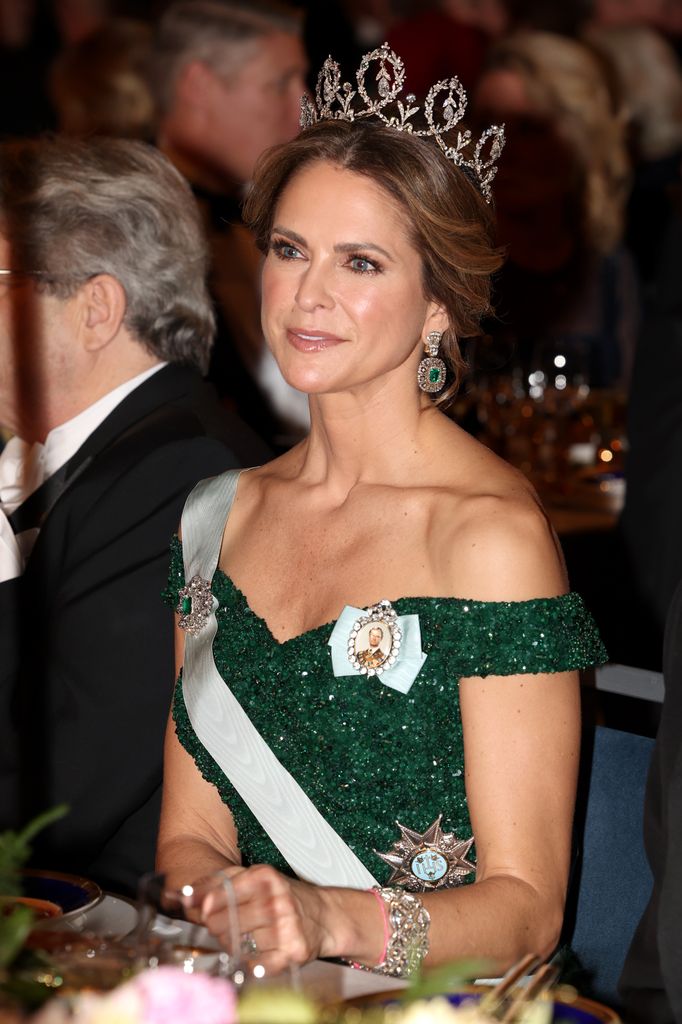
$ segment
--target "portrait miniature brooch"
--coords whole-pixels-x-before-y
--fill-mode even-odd
[[[381,677],[381,683],[407,694],[427,657],[421,649],[421,635],[418,615],[398,616],[389,601],[385,599],[363,610],[347,605],[343,610],[329,639],[334,676],[363,675],[370,677]]]

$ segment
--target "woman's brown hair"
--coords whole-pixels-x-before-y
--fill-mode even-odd
[[[325,120],[311,126],[292,141],[268,151],[259,162],[244,209],[244,220],[253,230],[260,249],[267,252],[277,202],[289,181],[305,166],[324,161],[369,178],[405,211],[410,237],[422,260],[422,284],[425,296],[441,304],[448,314],[449,326],[443,336],[441,352],[454,377],[436,400],[438,404],[448,404],[457,391],[464,364],[457,338],[478,335],[481,318],[490,312],[491,275],[503,262],[493,242],[493,217],[481,194],[465,173],[445,158],[434,141],[365,121]]]

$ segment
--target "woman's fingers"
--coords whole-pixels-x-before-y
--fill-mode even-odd
[[[260,964],[272,973],[294,964],[300,965],[314,958],[320,952],[314,916],[305,913],[302,906],[299,889],[302,884],[288,879],[269,866],[258,865],[248,869],[231,869],[232,890],[238,918],[239,935],[247,934],[256,944],[256,951],[246,954],[251,962]],[[202,904],[202,919],[207,928],[229,950],[232,944],[232,923],[230,911],[230,898],[224,887],[213,888],[204,896]]]

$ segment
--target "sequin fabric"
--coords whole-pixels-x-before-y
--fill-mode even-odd
[[[334,623],[329,623],[279,644],[263,620],[251,610],[244,595],[220,569],[212,580],[218,626],[213,649],[217,669],[272,750],[333,827],[382,885],[386,883],[391,869],[372,851],[389,849],[398,835],[395,820],[421,831],[443,813],[443,829],[465,839],[471,835],[464,785],[462,728],[458,694],[460,677],[557,672],[603,663],[607,657],[593,620],[578,594],[520,602],[485,602],[446,598],[403,598],[392,602],[398,615],[418,614],[426,661],[407,695],[364,676],[334,677],[327,643]],[[291,870],[249,809],[195,735],[186,711],[181,676],[175,690],[173,711],[178,737],[206,779],[215,786],[233,814],[244,859],[246,863],[269,863],[285,871]],[[166,601],[175,607],[184,579],[181,543],[174,537]]]

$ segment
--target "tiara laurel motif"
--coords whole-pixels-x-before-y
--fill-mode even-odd
[[[417,136],[434,138],[446,158],[472,175],[486,202],[491,201],[491,184],[498,170],[494,165],[499,158],[505,142],[504,126],[494,125],[488,127],[474,145],[470,129],[457,129],[466,111],[468,97],[458,77],[440,80],[430,88],[423,109],[425,128],[417,128],[411,120],[420,109],[413,94],[406,94],[404,102],[399,98],[405,81],[405,72],[402,60],[385,42],[378,48],[364,55],[356,74],[357,90],[348,82],[341,83],[340,65],[330,57],[326,59],[318,75],[315,103],[307,96],[302,96],[300,123],[303,130],[322,120],[335,119],[351,121],[367,117],[377,117],[385,126]],[[377,99],[371,99],[366,87],[367,75],[372,64],[379,65],[375,76]],[[354,102],[358,96],[365,105],[361,106]],[[393,113],[385,111],[393,103]]]

